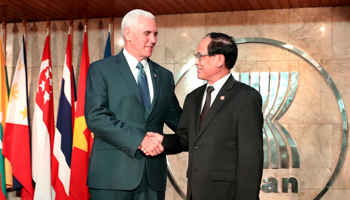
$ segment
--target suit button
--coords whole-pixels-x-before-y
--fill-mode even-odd
[[[147,126],[148,126],[148,123],[144,124]]]
[[[198,146],[194,146],[194,149],[197,150],[198,148]]]

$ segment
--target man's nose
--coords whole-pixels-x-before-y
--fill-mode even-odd
[[[195,57],[195,62],[193,63],[197,66],[199,63],[199,59]]]
[[[156,43],[157,41],[157,37],[155,35],[151,35],[150,38],[150,42],[152,43]]]

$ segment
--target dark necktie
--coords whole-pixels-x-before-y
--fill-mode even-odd
[[[199,129],[200,129],[205,117],[205,116],[207,113],[210,107],[211,99],[211,94],[214,90],[214,87],[213,86],[209,86],[207,89],[206,99],[205,102],[200,118],[200,124]]]
[[[151,105],[150,94],[148,84],[147,77],[143,68],[143,65],[139,62],[136,67],[139,69],[138,78],[138,86],[140,90],[143,101],[147,114],[149,114],[150,107]]]

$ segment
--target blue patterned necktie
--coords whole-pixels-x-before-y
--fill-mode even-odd
[[[136,67],[139,69],[138,78],[138,86],[140,90],[141,94],[144,104],[147,114],[149,114],[150,109],[151,105],[150,94],[148,84],[147,77],[143,68],[144,68],[142,64],[139,62]]]

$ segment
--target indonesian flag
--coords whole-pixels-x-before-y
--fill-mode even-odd
[[[3,139],[3,155],[11,162],[13,175],[23,187],[21,190],[21,200],[33,200],[34,192],[32,182],[31,166],[30,147],[30,134],[28,112],[28,99],[27,72],[26,63],[25,40],[23,35],[23,42],[17,63],[11,89],[9,101],[8,110],[6,121],[6,126]]]
[[[75,91],[74,76],[73,69],[71,63],[71,49],[70,34],[68,34],[68,38],[63,72],[61,91],[59,103],[58,114],[53,147],[52,178],[52,184],[56,193],[56,200],[65,200],[69,199],[70,176],[71,170],[70,168],[71,164],[72,144],[74,123],[75,115]]]
[[[71,172],[70,195],[70,199],[79,200],[89,200],[89,195],[88,188],[86,184],[87,180],[88,164],[90,152],[93,140],[92,134],[87,127],[84,115],[85,98],[86,82],[86,78],[89,65],[88,45],[87,40],[87,34],[85,31],[84,36],[83,48],[81,60],[79,81],[77,103],[76,115],[74,127],[73,144],[72,158],[71,165]]]
[[[8,103],[8,86],[7,79],[6,64],[4,52],[3,49],[2,38],[0,35],[0,200],[5,200],[7,195],[6,191],[5,170],[5,160],[1,152],[3,148],[2,142],[3,138],[3,131],[5,127],[5,120]]]
[[[54,126],[54,118],[52,76],[52,72],[50,52],[49,41],[49,33],[46,39],[39,75],[39,79],[34,110],[32,137],[32,173],[35,184],[34,200],[47,200],[52,199],[51,176],[51,159],[52,145],[55,127]]]

